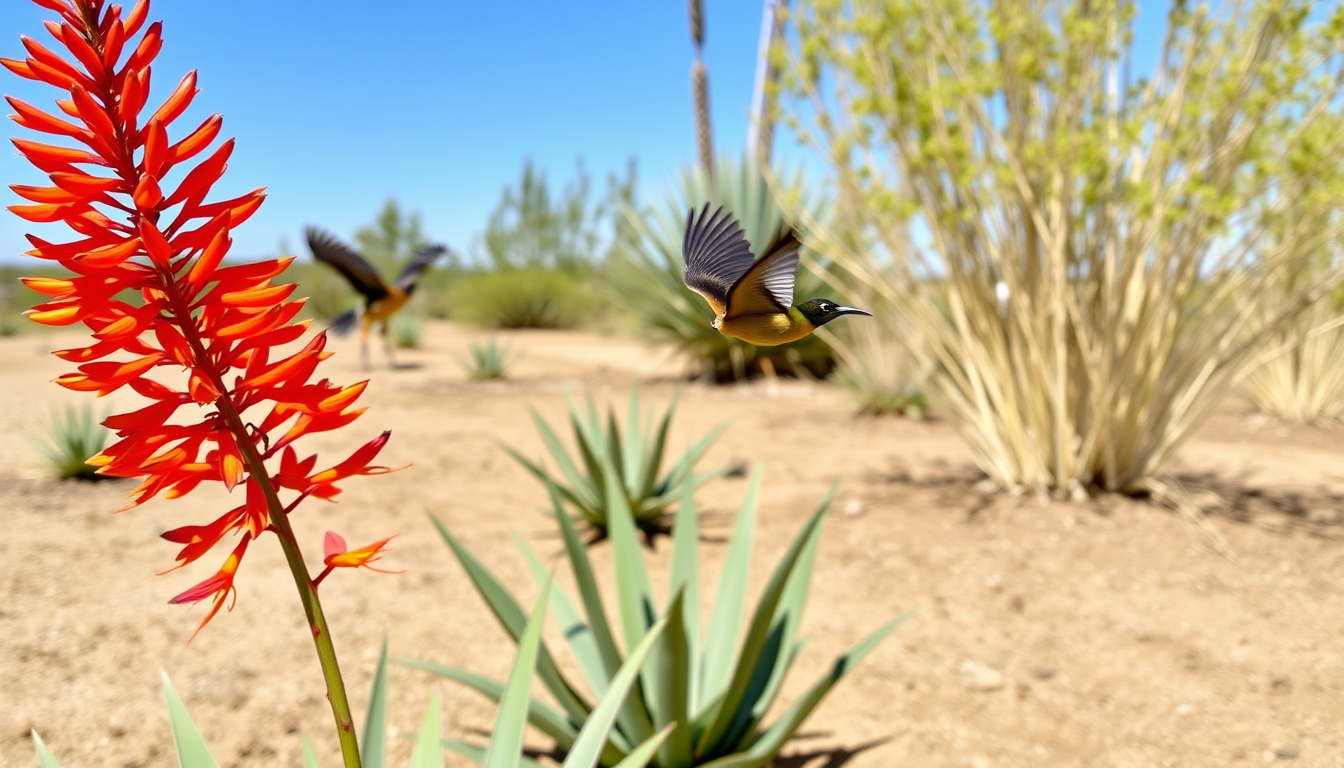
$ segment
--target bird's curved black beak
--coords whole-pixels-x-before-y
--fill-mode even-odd
[[[870,312],[854,307],[840,306],[836,306],[832,313],[835,315],[853,315],[874,316]]]

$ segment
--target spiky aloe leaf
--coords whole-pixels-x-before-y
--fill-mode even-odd
[[[439,695],[435,693],[432,697],[414,746],[409,768],[443,768],[443,747],[441,743],[441,708]],[[532,670],[528,669],[529,677]]]
[[[727,686],[737,654],[736,648],[746,596],[746,587],[762,471],[758,465],[752,471],[747,494],[743,501],[725,557],[717,593],[711,615],[702,658],[702,696],[709,700],[719,697]]]
[[[612,680],[610,688],[588,719],[563,764],[563,768],[593,768],[608,749],[609,734],[646,660],[663,636],[668,624],[666,620],[653,625],[639,645],[635,647]],[[651,755],[656,748],[668,735],[667,729],[652,736],[631,754],[646,752]],[[646,760],[630,764],[643,766]],[[623,760],[620,765],[628,764]]]
[[[387,695],[387,638],[384,634],[374,675],[364,730],[360,745],[361,760],[364,768],[386,768],[386,717]]]
[[[463,566],[472,582],[500,623],[515,641],[519,642],[525,627],[526,619],[520,606],[494,575],[479,562],[447,529],[436,517],[430,515],[431,520],[442,537]],[[582,722],[587,716],[591,708],[567,681],[555,663],[544,643],[539,650],[538,675],[573,722]]]
[[[750,717],[750,707],[744,707],[751,681],[756,672],[756,665],[772,636],[775,612],[791,574],[811,538],[818,535],[825,510],[825,504],[810,519],[791,544],[784,557],[776,568],[758,604],[737,658],[736,665],[718,712],[697,745],[697,754],[707,754],[709,746],[723,743],[743,718]]]
[[[480,675],[456,668],[415,659],[397,658],[395,662],[404,666],[419,669],[464,685],[498,703],[502,698],[506,688],[503,684]],[[527,714],[529,723],[555,741],[560,749],[569,749],[577,735],[579,729],[562,713],[540,701],[533,699],[529,704]]]
[[[302,738],[302,748],[303,760],[302,764],[303,768],[320,768],[320,762],[314,746],[310,737],[305,733]],[[366,767],[368,762],[364,762]]]
[[[684,593],[677,592],[666,617],[661,623],[667,625],[652,661],[650,672],[659,683],[653,690],[655,726],[661,729],[672,728],[669,738],[659,754],[659,761],[661,765],[680,766],[692,764],[692,744],[689,715],[689,684],[691,662],[684,618],[685,606]]]
[[[684,625],[689,657],[694,665],[699,661],[699,580],[697,550],[698,542],[698,527],[694,497],[694,485],[686,482],[682,487],[682,496],[677,512],[672,535],[671,576],[670,591],[673,596],[684,595],[685,602],[692,609],[683,611]],[[692,669],[687,676],[688,705],[689,711],[697,711],[700,704],[700,677],[698,669]]]
[[[61,768],[60,764],[47,747],[35,729],[31,734],[33,739],[34,745],[41,768]]]
[[[730,743],[736,744],[751,735],[770,707],[787,672],[795,649],[795,640],[807,600],[815,558],[819,545],[826,512],[838,488],[838,484],[834,484],[815,512],[821,519],[814,532],[805,542],[797,563],[788,577],[782,594],[775,611],[766,647],[761,654],[728,739]]]
[[[194,724],[185,706],[176,693],[166,673],[161,671],[167,705],[179,763],[186,768],[217,768],[217,764],[210,752],[201,734]]]
[[[780,717],[748,750],[739,754],[726,756],[705,764],[700,768],[761,768],[768,765],[830,690],[851,670],[855,667],[886,637],[913,614],[907,612],[879,628],[859,643],[846,654],[836,659],[831,668],[795,702]]]
[[[557,514],[565,547],[594,639],[602,656],[609,678],[615,674],[621,663],[613,632],[604,607],[591,562],[572,522],[566,515]],[[640,692],[636,690],[618,716],[619,730],[626,735],[631,743],[647,740],[653,733],[652,722]]]
[[[551,608],[562,628],[562,632],[591,687],[595,696],[599,699],[605,694],[608,682],[608,675],[599,649],[591,631],[563,589],[557,589],[551,591]],[[550,573],[532,548],[515,533],[512,537],[527,563],[535,581],[540,585],[550,580]],[[564,515],[563,510],[559,510],[559,514]]]
[[[520,756],[530,697],[530,687],[541,647],[541,637],[551,586],[549,582],[543,588],[542,592],[518,642],[518,652],[503,693],[491,739],[482,762],[483,768],[514,768]]]

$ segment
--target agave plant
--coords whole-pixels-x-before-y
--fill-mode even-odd
[[[86,463],[86,460],[101,452],[106,445],[109,432],[94,415],[92,405],[84,402],[79,408],[69,406],[63,411],[52,411],[50,429],[44,440],[37,443],[48,460],[50,467],[59,479],[97,480],[105,477],[97,473],[97,468]]]
[[[789,546],[761,595],[742,637],[741,628],[760,480],[759,470],[753,476],[728,547],[718,591],[706,631],[701,633],[696,510],[691,486],[684,485],[674,528],[669,599],[660,603],[653,592],[639,546],[633,516],[612,473],[608,473],[605,491],[613,512],[610,525],[617,599],[617,627],[609,621],[592,564],[570,518],[560,513],[560,494],[550,486],[567,557],[581,598],[578,605],[559,588],[550,594],[551,607],[563,625],[563,633],[591,691],[598,697],[608,694],[620,669],[628,669],[634,654],[623,661],[614,636],[618,627],[628,648],[643,649],[652,630],[664,628],[641,672],[641,682],[624,701],[598,763],[616,766],[634,745],[671,729],[651,764],[660,768],[759,768],[768,765],[835,684],[909,615],[901,615],[864,638],[768,724],[765,719],[802,644],[797,636],[827,506],[834,495],[834,487]],[[556,741],[557,749],[570,755],[593,708],[573,680],[564,675],[543,642],[537,673],[556,705],[533,700],[528,712],[529,723]],[[515,641],[524,637],[521,607],[499,580],[435,519],[435,525],[500,623]],[[492,699],[501,699],[501,685],[467,671],[418,660],[398,660],[465,685]],[[549,568],[521,539],[518,545],[539,583],[549,583]]]
[[[825,376],[835,364],[827,344],[814,335],[781,347],[757,347],[723,335],[710,326],[714,316],[703,300],[684,285],[683,237],[687,211],[710,201],[731,211],[740,222],[750,243],[758,249],[770,240],[787,221],[769,184],[752,161],[720,161],[713,186],[696,168],[684,171],[679,189],[668,194],[663,204],[638,213],[628,209],[625,214],[637,236],[632,251],[612,265],[609,278],[622,303],[635,317],[640,333],[651,341],[669,344],[696,366],[703,377],[720,382],[738,380],[763,370],[805,371],[817,376]],[[809,220],[825,221],[828,206],[819,198],[807,196],[808,189],[800,173],[777,175],[777,184],[790,206],[805,209]],[[795,295],[804,298],[822,295],[822,280],[805,268],[798,273]],[[802,262],[824,266],[824,260],[806,251]]]
[[[461,361],[462,367],[471,379],[480,381],[501,380],[505,378],[508,370],[512,364],[511,356],[512,348],[507,344],[501,344],[495,337],[485,341],[471,341],[468,346],[469,356]]]
[[[546,584],[532,613],[521,630],[518,652],[507,683],[498,690],[499,709],[489,745],[483,747],[441,737],[441,705],[437,694],[432,698],[416,740],[409,766],[413,768],[442,768],[444,748],[469,756],[489,768],[539,768],[538,764],[522,756],[522,739],[530,705],[529,688],[538,657],[541,632],[551,587]],[[613,677],[603,699],[592,709],[582,729],[577,734],[561,768],[594,768],[605,747],[616,717],[641,668],[661,638],[666,622],[655,624]],[[385,638],[372,684],[360,755],[362,768],[382,768],[386,767],[387,675],[387,647]],[[164,672],[163,680],[179,767],[184,768],[217,768],[218,764]],[[673,731],[667,726],[630,750],[616,768],[643,768]],[[42,768],[61,768],[59,763],[34,730],[33,741]],[[303,768],[319,768],[319,761],[310,741],[305,735]]]
[[[417,349],[422,346],[425,327],[425,320],[420,316],[405,311],[392,317],[389,323],[388,333],[392,343],[397,349]]]
[[[603,425],[590,393],[586,396],[586,412],[580,410],[572,398],[567,397],[570,419],[580,459],[572,459],[549,424],[533,410],[533,418],[562,477],[556,477],[508,445],[501,446],[539,480],[556,491],[576,516],[595,531],[597,540],[605,537],[609,527],[610,505],[605,490],[608,477],[615,479],[624,507],[632,511],[635,523],[651,543],[653,535],[666,531],[666,510],[687,485],[695,487],[725,472],[726,468],[695,474],[694,465],[724,428],[716,427],[689,448],[667,471],[661,474],[670,424],[677,405],[675,396],[654,430],[651,413],[641,413],[637,382],[632,385],[629,413],[623,435],[611,408]]]

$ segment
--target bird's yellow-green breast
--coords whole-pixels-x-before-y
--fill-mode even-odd
[[[739,339],[758,346],[774,346],[795,341],[806,336],[815,330],[815,326],[795,307],[788,307],[786,312],[742,316],[720,321],[718,330],[725,335]]]

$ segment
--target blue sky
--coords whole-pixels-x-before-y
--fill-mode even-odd
[[[638,158],[641,195],[659,195],[696,156],[689,80],[692,53],[685,0],[534,2],[404,2],[392,4],[338,0],[235,0],[225,3],[190,0],[155,0],[150,18],[163,19],[165,46],[155,63],[153,105],[162,99],[188,70],[198,69],[201,94],[170,135],[180,136],[216,111],[224,116],[224,136],[236,136],[237,146],[216,195],[223,198],[266,186],[270,196],[255,217],[234,232],[234,258],[274,255],[282,238],[301,253],[303,225],[320,224],[347,238],[394,196],[406,210],[421,212],[428,236],[467,253],[507,184],[516,183],[525,159],[531,157],[557,189],[573,177],[576,160],[582,157],[599,193],[609,172],[622,172],[630,155]],[[760,0],[706,0],[706,51],[717,152],[739,154],[745,144],[762,12]],[[49,42],[41,21],[51,14],[29,1],[0,0],[0,57],[24,58],[19,32]],[[0,214],[0,263],[22,262],[28,230],[60,241],[69,237],[62,226],[42,231],[6,212]],[[1158,46],[1164,21],[1162,0],[1142,0],[1136,38],[1142,60]],[[56,91],[0,71],[0,90],[53,112]],[[0,154],[0,182],[46,184],[47,179],[5,144]],[[776,154],[796,164],[812,156],[780,137]],[[6,187],[0,187],[0,205],[22,202]],[[31,135],[9,121],[4,136]]]
[[[531,157],[557,188],[572,178],[580,156],[600,192],[608,172],[623,171],[629,156],[637,156],[642,191],[658,193],[696,155],[689,83],[692,57],[685,0],[614,2],[401,2],[235,0],[227,3],[156,0],[150,17],[164,20],[164,47],[154,66],[154,92],[161,99],[189,69],[199,70],[201,91],[191,111],[174,125],[183,133],[214,112],[224,115],[224,136],[236,136],[237,146],[216,194],[232,196],[264,185],[270,196],[255,217],[234,232],[233,257],[271,254],[282,236],[298,248],[305,223],[321,224],[345,237],[372,219],[387,197],[396,197],[407,210],[421,211],[428,235],[464,252],[484,226],[505,185],[517,182],[525,158]],[[739,152],[745,142],[761,16],[758,2],[706,0],[706,49],[717,150]],[[41,21],[51,14],[32,3],[0,0],[0,57],[24,58],[19,33],[49,42]],[[0,215],[0,262],[20,261],[31,225],[6,212]],[[54,112],[55,88],[29,83],[0,70],[0,90]],[[50,183],[6,143],[0,154],[0,179],[5,183]],[[22,202],[5,186],[0,194],[3,205]],[[29,133],[6,120],[5,138]]]

